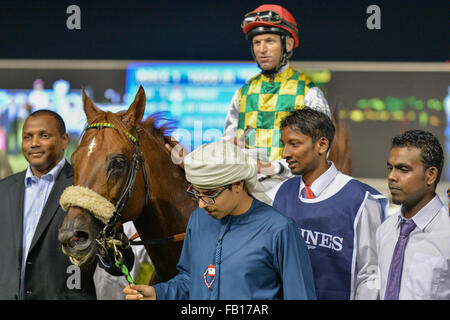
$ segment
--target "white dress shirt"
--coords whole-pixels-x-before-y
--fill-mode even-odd
[[[382,221],[386,216],[389,204],[388,200],[385,196],[368,194],[365,200],[362,204],[361,214],[356,217],[354,225],[354,232],[355,236],[354,243],[354,253],[352,267],[352,272],[351,285],[352,291],[350,295],[351,299],[370,300],[379,298],[378,274],[376,245],[375,238],[376,230],[380,226]],[[315,196],[315,199],[307,199],[302,197],[301,191],[305,184],[301,178],[298,197],[304,202],[319,202],[325,200],[334,195],[344,187],[353,178],[340,172],[330,160],[330,168],[315,180],[310,187]],[[266,194],[273,200],[282,183],[269,190]]]
[[[444,205],[437,194],[433,199],[416,214],[411,218],[417,226],[410,234],[405,249],[399,300],[450,299],[450,220],[448,207]],[[380,272],[381,298],[384,298],[391,260],[400,232],[400,220],[404,218],[400,207],[400,211],[388,218],[377,230],[377,247]]]

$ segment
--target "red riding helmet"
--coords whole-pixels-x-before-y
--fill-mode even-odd
[[[251,40],[255,35],[267,33],[274,33],[282,35],[290,35],[294,40],[294,48],[298,47],[299,43],[298,36],[298,28],[295,19],[289,11],[281,6],[267,4],[269,5],[262,5],[250,12],[246,14],[242,23],[241,27],[248,40]]]

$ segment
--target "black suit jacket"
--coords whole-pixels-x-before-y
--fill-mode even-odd
[[[93,279],[96,263],[84,270],[72,265],[67,257],[62,252],[61,246],[57,239],[58,231],[66,214],[59,205],[59,198],[66,187],[73,184],[73,168],[66,162],[55,182],[43,210],[32,241],[25,266],[24,299],[96,299]],[[25,186],[24,182],[26,170],[0,181],[0,299],[19,299],[19,294],[22,256],[23,220]]]

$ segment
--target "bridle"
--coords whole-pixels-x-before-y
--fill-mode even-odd
[[[133,153],[130,168],[125,185],[119,198],[115,205],[114,213],[96,239],[99,255],[104,257],[108,256],[108,249],[112,249],[116,262],[122,258],[122,254],[117,248],[127,249],[131,245],[150,245],[182,241],[184,238],[184,233],[176,234],[165,238],[140,241],[136,241],[129,239],[122,233],[116,233],[116,227],[131,196],[140,164],[142,170],[144,185],[146,191],[145,196],[145,204],[150,203],[150,189],[148,175],[145,164],[145,158],[143,153],[140,149],[140,143],[138,133],[138,128],[134,126],[135,135],[110,123],[104,122],[90,124],[85,130],[96,128],[111,128],[124,133],[133,144]]]
[[[145,164],[145,158],[143,153],[140,149],[140,143],[138,134],[139,128],[133,127],[135,134],[133,135],[126,130],[119,128],[115,125],[107,122],[100,122],[89,125],[86,130],[96,128],[100,129],[105,128],[111,128],[124,133],[133,144],[133,151],[132,158],[127,178],[125,184],[118,200],[115,205],[107,199],[93,190],[79,185],[70,186],[65,189],[59,201],[62,208],[66,211],[71,207],[79,207],[87,211],[100,222],[104,225],[96,239],[96,254],[102,262],[110,262],[112,258],[116,267],[125,275],[130,283],[134,283],[125,264],[122,253],[120,249],[129,249],[130,245],[152,245],[182,241],[184,238],[185,233],[176,234],[165,238],[140,241],[134,241],[133,236],[132,239],[128,239],[123,232],[117,232],[123,212],[131,196],[135,183],[136,177],[140,166],[142,169],[145,191],[145,206],[149,204],[151,200],[148,175]],[[83,262],[76,261],[69,257],[74,264],[79,264]]]
[[[102,231],[106,237],[115,232],[115,227],[117,223],[122,216],[123,211],[127,204],[132,193],[139,168],[139,162],[141,165],[145,188],[145,204],[148,204],[150,200],[150,191],[147,171],[145,165],[145,159],[144,155],[140,149],[140,143],[138,135],[138,129],[134,127],[136,133],[134,136],[126,130],[120,129],[116,126],[110,123],[103,122],[101,123],[94,123],[88,126],[86,130],[93,128],[112,128],[124,132],[127,137],[133,142],[133,153],[130,168],[125,185],[119,198],[115,205],[115,210],[113,215]]]

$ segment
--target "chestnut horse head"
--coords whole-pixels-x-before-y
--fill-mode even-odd
[[[68,212],[59,231],[58,238],[65,254],[72,258],[72,262],[82,266],[92,263],[97,255],[105,254],[99,245],[99,238],[115,232],[117,224],[132,220],[142,240],[165,238],[185,231],[189,215],[196,205],[185,192],[188,185],[182,169],[171,161],[171,157],[164,145],[166,141],[164,130],[155,126],[155,116],[151,116],[145,122],[141,122],[144,114],[146,98],[144,90],[141,86],[134,101],[126,112],[113,113],[101,111],[83,91],[83,102],[88,124],[79,146],[73,154],[71,160],[74,170],[74,186],[67,188],[61,199],[61,204]],[[182,247],[182,243],[166,243],[146,247],[154,267],[151,283],[168,280],[176,274],[176,266]]]

